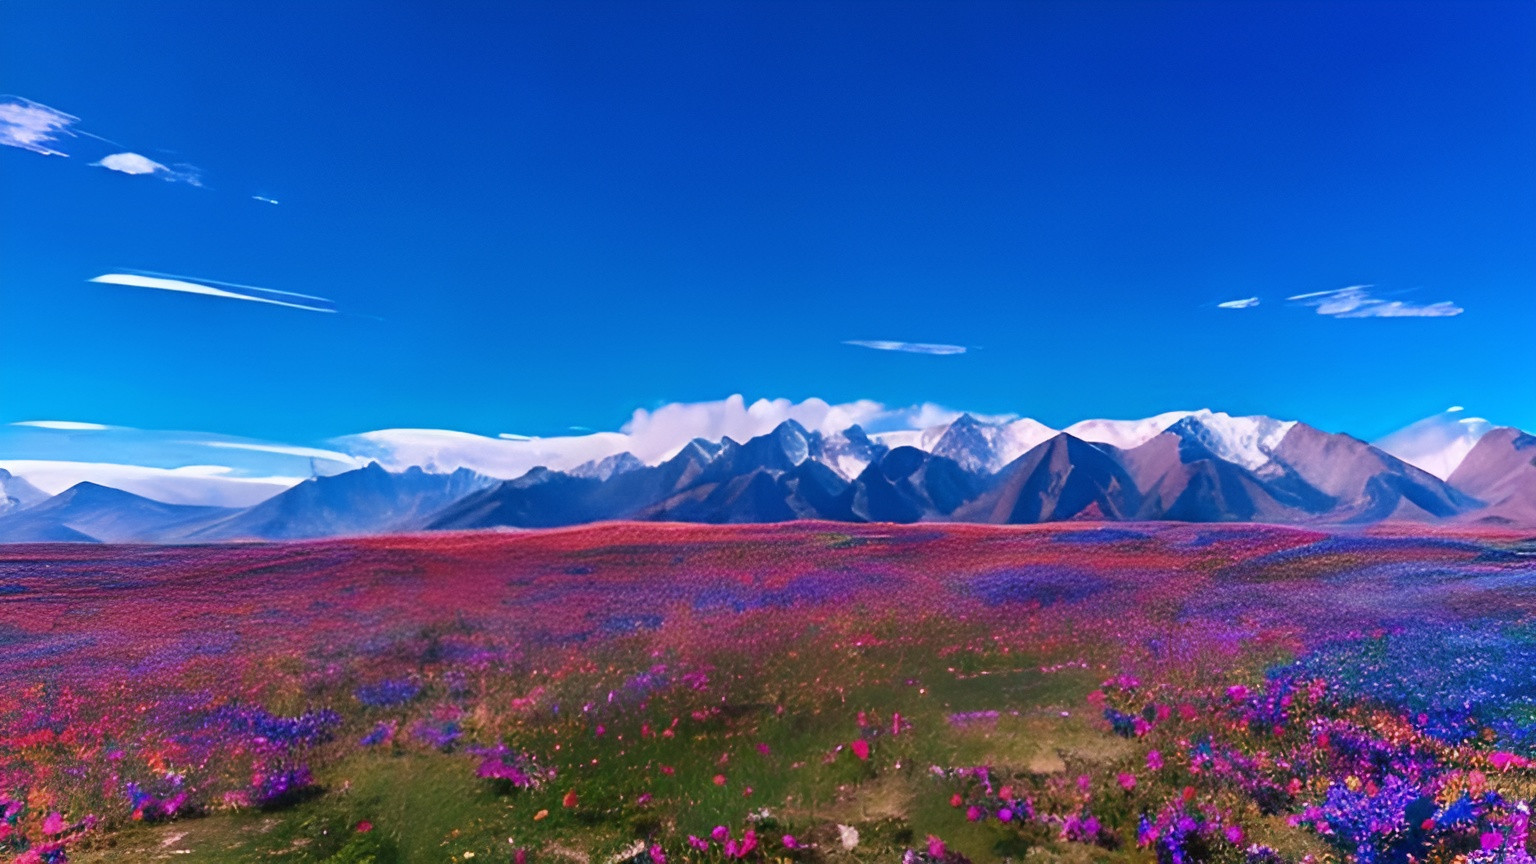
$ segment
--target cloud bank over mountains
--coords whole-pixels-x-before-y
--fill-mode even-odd
[[[833,443],[827,463],[844,475],[857,474],[867,463],[845,433],[857,426],[873,446],[934,451],[964,416],[972,448],[990,454],[967,468],[993,471],[1062,431],[1082,441],[1130,451],[1190,417],[1218,433],[1207,445],[1222,459],[1255,471],[1296,423],[1288,420],[1232,417],[1211,411],[1175,411],[1135,420],[1085,419],[1059,430],[1017,415],[973,415],[931,403],[894,408],[868,399],[836,404],[821,400],[759,399],[751,403],[737,394],[717,401],[669,404],[635,411],[619,430],[546,437],[505,434],[494,436],[452,430],[396,428],[347,435],[316,445],[264,441],[209,433],[146,430],[73,420],[28,420],[0,428],[0,467],[50,495],[82,482],[97,483],[168,503],[235,507],[253,504],[310,478],[333,476],[375,463],[394,473],[415,467],[440,475],[463,469],[497,480],[513,480],[539,467],[568,472],[625,455],[645,465],[658,465],[677,456],[699,438],[713,445],[726,439],[741,443],[769,434],[789,420]],[[1379,448],[1441,479],[1448,478],[1493,423],[1467,415],[1458,408],[1414,424],[1377,442]]]

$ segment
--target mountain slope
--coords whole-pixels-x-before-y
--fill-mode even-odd
[[[1091,444],[1066,433],[1061,433],[1034,448],[1001,470],[991,488],[955,512],[956,520],[996,523],[1032,523],[1076,518],[1117,519],[1134,518],[1140,508],[1141,495],[1133,479],[1112,453],[1114,449]]]
[[[1333,499],[1305,483],[1288,470],[1270,460],[1252,469],[1223,459],[1211,448],[1212,433],[1197,417],[1185,417],[1141,446],[1120,453],[1120,458],[1143,495],[1138,518],[1183,521],[1241,521],[1286,522],[1305,521],[1333,506]]]
[[[1362,523],[1389,520],[1431,521],[1451,517],[1477,506],[1478,502],[1434,476],[1349,435],[1326,433],[1300,422],[1289,430],[1272,454],[1277,465],[1336,501],[1325,517],[1328,522]]]
[[[307,480],[276,496],[195,531],[189,537],[199,540],[267,539],[302,539],[423,529],[437,512],[494,481],[462,468],[450,474],[432,474],[415,467],[393,474],[374,462],[365,467],[335,475]]]
[[[1509,426],[1491,430],[1482,436],[1450,475],[1449,482],[1459,490],[1480,500],[1487,505],[1464,515],[1467,520],[1500,524],[1536,526],[1536,437]]]
[[[45,500],[49,496],[23,478],[14,475],[7,470],[0,468],[0,514],[24,508]]]
[[[0,537],[9,542],[42,540],[120,542],[164,542],[184,539],[205,525],[238,512],[230,508],[168,504],[92,483],[80,483],[50,498],[0,518]]]

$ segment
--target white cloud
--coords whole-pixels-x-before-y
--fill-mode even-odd
[[[140,154],[132,152],[119,152],[107,156],[96,162],[90,164],[94,167],[100,167],[120,173],[138,176],[158,176],[168,181],[182,182],[201,187],[201,171],[194,166],[182,163],[172,167],[162,164]]]
[[[0,466],[49,494],[57,494],[81,482],[91,482],[129,492],[166,503],[242,507],[253,505],[304,481],[305,477],[273,476],[258,477],[236,476],[232,468],[216,465],[191,465],[172,468],[161,468],[127,464],[55,460],[0,460]]]
[[[361,463],[351,455],[337,451],[311,447],[277,444],[271,444],[221,440],[206,440],[204,441],[189,441],[185,443],[216,448],[285,455],[343,463],[351,467],[361,467]]]
[[[582,436],[497,438],[450,430],[397,428],[373,431],[335,439],[330,443],[362,462],[376,461],[388,470],[399,471],[415,465],[434,473],[448,473],[462,467],[496,478],[513,479],[538,466],[567,469],[623,451],[627,442],[625,435],[609,432]]]
[[[1452,406],[1442,413],[1415,422],[1372,443],[1377,447],[1394,456],[1441,479],[1448,479],[1481,437],[1494,427],[1489,421],[1481,417],[1467,416],[1462,406]]]
[[[102,424],[76,421],[48,420],[37,420],[35,421],[22,421],[11,423],[12,426],[39,428],[66,431],[102,431],[114,428]]]
[[[62,136],[75,136],[70,127],[77,123],[79,118],[24,98],[10,95],[0,95],[0,145],[15,147],[43,155],[68,156],[63,152],[50,146]]]
[[[1227,301],[1216,304],[1217,307],[1223,309],[1246,309],[1255,307],[1261,304],[1258,297],[1247,298]]]
[[[278,200],[266,196],[258,195],[251,196],[254,200],[274,205],[281,204]]]
[[[890,351],[940,356],[963,354],[968,350],[966,346],[934,343],[918,343],[882,340],[846,340],[841,344],[884,351]]]
[[[1361,284],[1334,290],[1306,293],[1287,297],[1288,301],[1315,308],[1317,314],[1339,318],[1360,318],[1451,317],[1462,314],[1465,310],[1450,301],[1422,304],[1404,301],[1387,301],[1370,294],[1371,285]]]
[[[123,152],[109,155],[96,162],[91,164],[95,167],[101,167],[121,173],[132,175],[150,175],[160,172],[169,173],[170,169],[166,166],[139,154],[130,152]]]
[[[286,297],[296,297],[328,303],[327,299],[283,292],[251,286],[241,286],[204,280],[213,284],[191,281],[189,277],[165,277],[126,273],[110,273],[93,278],[89,281],[99,283],[194,294],[206,296],[268,304],[308,311],[335,313],[336,309],[259,296],[228,289],[237,288]],[[227,287],[214,287],[220,284]]]
[[[728,436],[739,443],[767,433],[785,420],[794,420],[808,429],[830,436],[857,424],[871,434],[890,434],[943,426],[959,417],[961,412],[929,403],[895,409],[869,399],[835,405],[814,397],[797,403],[786,399],[761,399],[749,404],[738,394],[722,400],[692,403],[671,403],[652,410],[637,409],[619,431],[539,438],[503,432],[495,438],[448,430],[418,429],[387,429],[339,438],[329,443],[361,461],[377,461],[389,470],[402,470],[415,464],[429,471],[448,472],[462,466],[492,477],[515,478],[540,465],[560,471],[626,451],[648,464],[657,464],[677,454],[696,437],[716,442]],[[986,422],[1007,422],[1015,416],[972,415]]]

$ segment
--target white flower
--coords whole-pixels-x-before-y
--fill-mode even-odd
[[[852,850],[859,844],[859,833],[857,829],[848,825],[837,824],[837,828],[839,832],[841,843],[845,850]]]

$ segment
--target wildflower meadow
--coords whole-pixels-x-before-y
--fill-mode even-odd
[[[699,862],[1119,862],[1270,864],[1297,862],[1526,864],[1536,783],[1536,544],[1512,535],[1435,533],[1385,527],[1342,533],[1247,525],[859,526],[801,523],[780,526],[604,525],[549,532],[455,534],[202,547],[0,546],[0,862],[564,862],[572,864]]]

